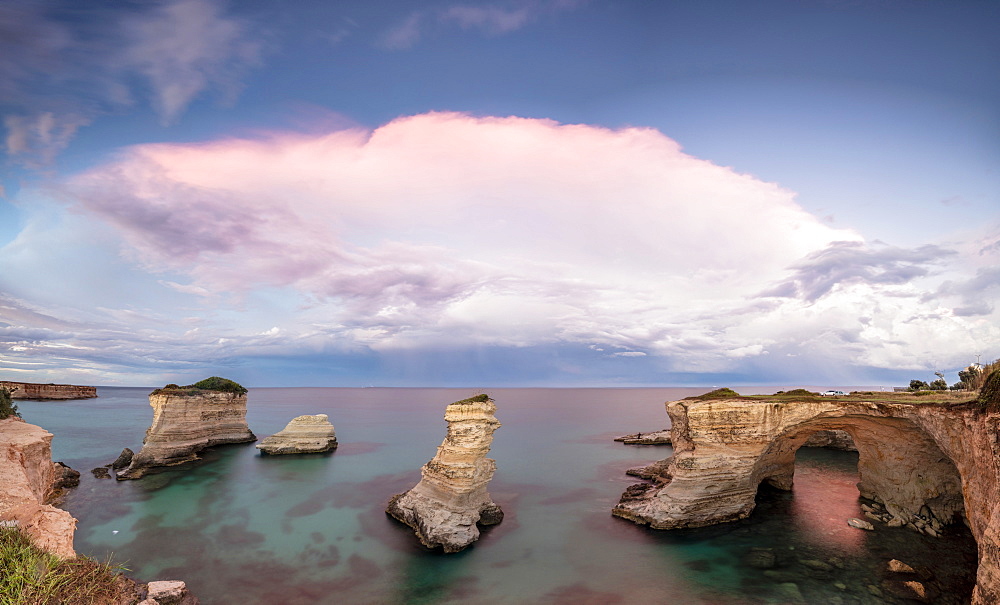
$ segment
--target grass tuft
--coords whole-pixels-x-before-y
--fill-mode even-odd
[[[125,568],[111,563],[101,563],[85,557],[63,560],[34,546],[28,536],[18,528],[2,527],[0,531],[0,605],[117,605],[138,601],[134,583],[121,574]]]
[[[720,388],[701,395],[685,398],[688,400],[699,400],[722,399],[737,398],[742,397],[735,391],[726,387]]]

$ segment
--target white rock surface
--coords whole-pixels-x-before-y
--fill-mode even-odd
[[[288,454],[319,453],[329,451],[338,447],[334,426],[330,423],[326,414],[299,416],[291,420],[283,430],[266,438],[255,446],[264,453],[273,455]]]

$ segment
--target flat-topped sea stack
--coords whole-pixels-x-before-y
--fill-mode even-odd
[[[211,446],[257,441],[246,422],[247,389],[230,380],[213,377],[188,386],[167,385],[150,393],[149,400],[154,413],[152,424],[146,433],[142,449],[133,458],[129,466],[116,474],[117,480],[141,478],[151,468],[177,465],[196,460],[201,451]]]
[[[421,543],[430,548],[441,547],[447,553],[458,552],[479,539],[479,525],[485,526],[500,523],[504,517],[501,508],[493,502],[486,488],[495,471],[495,461],[485,457],[490,448],[494,431],[501,425],[494,415],[496,408],[492,399],[483,394],[448,405],[444,417],[448,424],[447,435],[434,458],[421,468],[422,479],[414,488],[391,499],[386,510],[389,515],[413,528]]]
[[[327,452],[338,446],[334,428],[325,414],[299,416],[291,420],[283,430],[262,440],[256,447],[266,454],[274,455],[287,454],[302,454]]]
[[[62,558],[74,558],[73,539],[77,521],[67,512],[48,504],[55,494],[58,481],[65,467],[58,467],[51,459],[51,448],[52,434],[37,426],[24,422],[17,417],[0,420],[0,521],[18,525],[31,539],[36,546]]]
[[[0,388],[6,388],[12,391],[11,395],[12,399],[27,400],[63,400],[86,399],[98,397],[96,387],[60,384],[46,384],[4,381],[0,381]]]
[[[862,507],[867,518],[894,527],[902,526],[936,537],[950,522],[965,522],[977,542],[979,555],[976,586],[970,601],[975,605],[1000,602],[1000,389],[995,400],[974,399],[972,394],[955,392],[921,396],[902,393],[859,393],[844,397],[739,396],[735,393],[669,402],[665,406],[672,422],[673,456],[640,470],[652,483],[628,487],[612,514],[659,529],[698,527],[745,518],[753,510],[758,486],[763,482],[785,490],[792,488],[796,450],[818,431],[845,431],[858,450],[859,495],[870,502]]]

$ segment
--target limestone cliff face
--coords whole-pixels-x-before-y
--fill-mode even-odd
[[[266,438],[260,443],[255,446],[264,453],[273,455],[284,454],[294,454],[327,452],[338,446],[334,428],[325,414],[299,416],[291,420],[283,430]]]
[[[667,410],[672,420],[673,457],[650,466],[648,476],[655,484],[629,488],[612,513],[660,529],[703,526],[743,518],[751,513],[757,488],[763,480],[782,489],[792,489],[795,451],[817,430],[841,430],[850,435],[859,453],[860,495],[882,503],[892,518],[890,522],[935,536],[949,522],[965,519],[978,543],[980,559],[973,604],[1000,603],[1000,446],[997,439],[1000,414],[984,412],[972,406],[844,401],[779,402],[729,399],[724,400],[668,402]]]
[[[422,479],[414,488],[391,499],[385,512],[411,527],[424,545],[431,548],[439,546],[449,553],[460,551],[478,539],[479,533],[478,525],[493,525],[502,521],[503,511],[491,499],[486,488],[495,471],[495,461],[485,457],[490,448],[494,431],[501,425],[494,415],[496,409],[492,400],[482,396],[449,404],[445,413],[445,419],[448,423],[447,435],[434,458],[421,468]]]
[[[67,558],[74,557],[73,540],[77,521],[67,512],[47,504],[53,493],[53,486],[58,477],[56,467],[51,459],[51,442],[53,435],[37,426],[29,424],[15,418],[0,421],[0,521],[15,521],[32,539],[35,545],[60,557]]]
[[[0,381],[0,388],[16,389],[11,395],[13,399],[32,400],[64,400],[96,398],[97,394],[96,387],[58,384],[46,384]]]
[[[154,413],[152,424],[146,433],[142,450],[133,457],[131,464],[116,475],[118,479],[133,479],[141,477],[149,468],[175,465],[199,459],[198,453],[208,447],[224,444],[251,442],[257,440],[246,423],[246,394],[242,394],[204,390],[196,392],[182,391],[155,392],[148,397]]]

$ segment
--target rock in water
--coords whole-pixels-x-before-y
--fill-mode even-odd
[[[434,458],[421,468],[422,478],[416,486],[407,492],[394,496],[389,502],[386,512],[398,520],[410,526],[424,545],[430,548],[440,546],[448,553],[460,551],[478,539],[479,533],[478,525],[492,525],[502,522],[504,512],[491,499],[486,488],[495,471],[495,461],[485,457],[490,448],[494,431],[501,425],[494,415],[496,407],[488,395],[480,395],[448,405],[445,414],[448,427],[447,435]]]
[[[135,453],[129,448],[125,447],[117,459],[111,464],[111,469],[118,470],[128,467],[131,463]]]
[[[247,390],[234,382],[214,377],[186,387],[169,385],[150,394],[149,400],[155,414],[146,435],[142,449],[133,458],[128,467],[118,472],[116,478],[120,480],[141,478],[150,468],[175,465],[197,460],[199,451],[212,446],[256,441],[256,437],[249,429],[246,420]]]
[[[299,416],[291,420],[283,430],[266,438],[260,443],[255,446],[264,453],[274,455],[281,454],[296,454],[325,452],[336,448],[338,444],[333,425],[329,422],[326,414]]]

